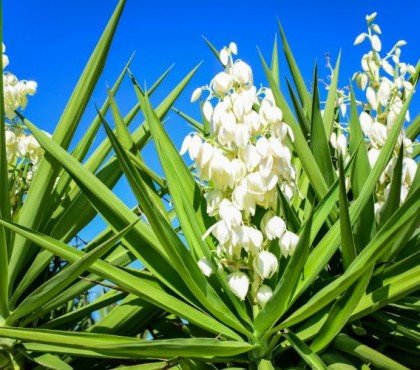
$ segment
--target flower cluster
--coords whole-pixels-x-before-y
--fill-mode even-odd
[[[366,40],[370,41],[371,49],[368,53],[364,54],[361,61],[362,71],[357,73],[353,76],[361,90],[365,91],[366,103],[362,104],[363,110],[359,117],[362,130],[368,141],[368,156],[370,164],[373,167],[393,125],[396,121],[404,103],[413,90],[413,86],[409,79],[415,72],[415,67],[400,61],[401,49],[407,42],[399,40],[383,58],[380,54],[382,46],[379,36],[382,29],[375,23],[376,13],[366,16],[368,32],[360,34],[355,41],[355,46]],[[413,151],[413,143],[405,134],[404,130],[402,130],[395,148],[394,155],[381,177],[376,192],[375,215],[379,220],[381,209],[388,195],[393,172],[399,150],[402,144],[404,150],[402,183],[401,190],[401,203],[405,200],[417,169],[417,163],[411,158]],[[407,122],[411,119],[408,110],[405,118]]]
[[[32,81],[19,80],[13,73],[3,71],[4,97],[4,104],[6,123],[5,138],[6,152],[10,178],[11,182],[11,200],[12,210],[17,209],[29,187],[35,171],[43,155],[43,151],[39,144],[33,136],[25,132],[24,128],[20,123],[16,116],[16,110],[21,110],[25,108],[28,100],[27,96],[35,94],[37,86],[36,82]],[[2,45],[2,52],[3,69],[9,65],[8,55],[4,54],[6,46]]]
[[[4,102],[5,116],[9,119],[13,119],[16,115],[15,111],[19,109],[25,109],[28,100],[27,95],[34,95],[37,89],[37,85],[35,81],[18,80],[18,78],[13,74],[9,72],[3,72],[4,96]],[[5,53],[5,44],[2,45],[2,50],[3,68],[7,67],[9,63],[8,57]]]
[[[220,61],[225,69],[213,78],[209,86],[198,87],[192,94],[192,102],[198,100],[204,91],[208,94],[202,106],[203,114],[210,130],[207,135],[196,132],[189,134],[184,140],[180,153],[184,154],[188,152],[196,167],[198,176],[203,185],[207,206],[207,214],[215,217],[216,221],[203,236],[203,239],[212,234],[218,243],[215,256],[219,264],[229,272],[228,283],[234,294],[242,300],[246,298],[252,284],[251,299],[263,306],[273,292],[268,285],[263,285],[263,281],[270,278],[278,269],[278,257],[269,251],[272,241],[276,240],[284,257],[291,255],[298,241],[298,236],[287,229],[284,220],[277,215],[279,190],[290,200],[295,192],[295,170],[291,162],[292,154],[288,146],[293,140],[293,134],[289,126],[282,120],[283,116],[281,109],[275,103],[271,90],[266,88],[257,89],[253,83],[253,73],[249,65],[241,60],[233,60],[237,52],[236,44],[232,43],[220,51]],[[207,277],[212,272],[207,260],[199,260],[199,266]]]

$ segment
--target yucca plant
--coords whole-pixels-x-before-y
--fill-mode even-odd
[[[121,0],[73,93],[52,137],[47,135],[21,113],[16,113],[43,149],[44,155],[17,212],[10,212],[10,170],[2,120],[0,143],[1,174],[0,265],[0,366],[4,368],[100,369],[123,368],[143,369],[256,368],[355,368],[366,367],[396,369],[416,366],[419,339],[418,320],[419,255],[418,218],[420,181],[415,160],[419,148],[412,144],[420,130],[419,116],[403,126],[420,69],[399,62],[401,42],[382,60],[374,15],[368,16],[368,33],[358,36],[357,43],[369,38],[374,49],[363,58],[367,68],[353,77],[368,99],[338,88],[339,58],[333,70],[325,104],[321,105],[316,68],[311,89],[306,86],[281,28],[281,41],[293,81],[286,81],[287,91],[280,89],[279,58],[276,42],[270,65],[261,57],[269,88],[255,89],[251,69],[245,62],[234,60],[238,47],[233,43],[219,51],[208,41],[210,48],[222,64],[222,70],[208,86],[195,89],[192,100],[198,100],[204,91],[208,96],[202,104],[202,117],[199,121],[175,109],[195,131],[185,139],[181,153],[188,152],[195,165],[186,164],[163,127],[163,119],[196,71],[195,67],[154,110],[149,99],[167,72],[148,90],[141,88],[127,64],[81,141],[68,150],[103,67],[124,4]],[[126,117],[120,113],[116,94],[124,76],[130,77],[138,102]],[[81,249],[74,246],[74,238],[98,214],[107,222],[107,228]],[[110,190],[124,174],[139,205],[130,209]],[[147,165],[140,151],[152,139],[164,173],[163,178]],[[88,156],[101,124],[108,137]],[[93,300],[86,298],[93,287],[102,285],[104,293]],[[134,131],[128,128],[138,113],[144,119]],[[385,79],[381,74],[382,68],[393,76]]]

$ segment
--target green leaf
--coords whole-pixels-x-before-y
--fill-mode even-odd
[[[419,136],[420,132],[420,114],[418,114],[410,124],[407,129],[406,132],[407,137],[413,141]]]
[[[409,370],[405,367],[392,359],[377,351],[363,344],[344,334],[340,334],[334,342],[334,346],[339,350],[346,353],[359,358],[373,365],[377,368],[397,370]]]
[[[310,346],[313,351],[318,352],[324,350],[339,333],[348,322],[354,310],[365,292],[372,274],[373,267],[364,275],[360,279],[339,298],[330,311],[326,320],[319,332]]]
[[[113,247],[117,241],[123,237],[127,232],[131,230],[138,221],[137,219],[136,221],[119,232],[114,236],[88,253],[82,258],[66,268],[40,286],[24,299],[8,318],[6,321],[9,325],[13,324],[21,318],[32,312],[35,312],[56,295],[69,285],[79,276],[88,269],[90,265],[99,259]]]
[[[346,182],[344,170],[343,165],[343,159],[340,155],[339,160],[339,200],[340,222],[340,230],[341,240],[342,256],[344,269],[346,270],[356,257],[356,249],[353,236],[352,227],[350,220],[348,204],[347,199]]]
[[[320,109],[319,101],[317,69],[316,66],[314,70],[313,87],[313,94],[311,118],[311,149],[320,170],[324,177],[327,186],[331,186],[335,178],[334,168],[331,159],[331,155],[329,147],[329,137],[327,138]]]
[[[134,338],[100,334],[68,332],[36,329],[16,328],[0,327],[0,336],[28,342],[51,345],[58,349],[62,346],[62,353],[67,353],[67,349],[77,349],[95,352],[97,357],[105,356],[113,358],[169,358],[181,356],[187,357],[210,358],[217,356],[232,356],[248,352],[256,346],[244,342],[228,341],[221,341],[217,339],[203,338],[182,338],[162,340],[145,340]],[[47,351],[58,352],[50,347],[46,347]],[[61,344],[59,347],[57,343]]]
[[[375,236],[368,245],[356,258],[342,275],[319,291],[305,304],[299,308],[280,325],[280,327],[288,327],[296,324],[309,317],[320,310],[353,284],[358,278],[370,268],[371,264],[375,262],[378,258],[386,253],[392,246],[394,241],[401,232],[403,225],[414,218],[419,219],[418,210],[420,203],[420,189],[416,189],[406,201]]]
[[[364,135],[361,129],[361,125],[359,121],[357,109],[354,92],[351,85],[350,97],[350,117],[349,128],[350,132],[349,139],[349,147],[351,155],[355,155],[355,161],[351,168],[350,179],[352,192],[355,199],[357,198],[361,192],[369,176],[371,170],[368,158],[366,145],[364,145]],[[366,246],[370,239],[371,230],[374,223],[374,200],[372,195],[363,210],[361,212],[353,229],[357,244],[361,249]]]
[[[294,58],[293,54],[287,41],[286,36],[279,22],[278,24],[279,28],[282,42],[283,48],[290,71],[292,76],[300,98],[303,107],[306,112],[311,112],[311,98],[309,93],[307,89],[301,73]]]
[[[337,97],[337,89],[339,72],[340,66],[341,56],[341,52],[340,52],[337,59],[335,67],[332,73],[332,78],[331,82],[328,87],[328,94],[323,115],[323,120],[327,137],[330,137],[334,123]]]
[[[277,34],[274,39],[272,55],[271,62],[271,73],[275,82],[278,86],[280,86],[279,67],[279,58],[278,53],[277,38]]]
[[[323,362],[319,356],[293,333],[290,331],[288,331],[282,335],[291,343],[293,347],[302,359],[314,370],[327,369],[326,365]]]
[[[389,193],[387,198],[380,213],[380,228],[387,221],[398,208],[400,204],[400,200],[402,179],[402,172],[404,153],[404,147],[405,146],[401,145],[397,159],[395,165],[393,172]]]

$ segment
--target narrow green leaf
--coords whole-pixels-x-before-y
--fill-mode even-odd
[[[279,67],[278,44],[277,46],[277,34],[274,39],[272,54],[271,63],[271,72],[274,80],[277,85],[280,86]]]
[[[306,112],[311,112],[311,98],[309,93],[306,87],[304,80],[297,64],[294,58],[293,54],[287,41],[286,36],[280,23],[278,23],[279,28],[282,42],[283,48],[289,68],[291,73],[303,106]]]
[[[341,240],[342,256],[344,269],[347,269],[356,257],[356,249],[353,236],[352,227],[350,220],[348,204],[347,199],[346,182],[344,170],[343,165],[343,159],[340,155],[339,160],[339,200],[340,222],[340,230]]]
[[[407,129],[406,132],[407,137],[413,141],[419,136],[420,132],[420,114],[418,114],[410,124]]]
[[[340,66],[341,56],[341,52],[340,52],[337,59],[335,67],[332,73],[332,78],[331,82],[328,87],[328,94],[323,115],[323,119],[325,130],[327,137],[330,137],[334,123],[337,98],[337,89],[339,72]]]
[[[366,345],[363,344],[344,334],[340,334],[334,342],[334,346],[339,350],[346,353],[359,358],[373,365],[378,368],[384,369],[395,370],[407,370],[409,369],[390,358]]]
[[[311,149],[320,170],[324,177],[327,186],[331,186],[335,178],[334,168],[331,159],[331,155],[329,147],[329,137],[326,136],[325,128],[323,123],[323,119],[321,114],[319,102],[317,68],[315,65],[313,83],[313,95],[311,117]]]
[[[299,355],[312,369],[317,370],[326,370],[327,368],[319,356],[293,333],[290,331],[288,331],[282,335],[291,343],[293,347]]]

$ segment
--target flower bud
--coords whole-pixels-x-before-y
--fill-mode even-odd
[[[377,15],[377,12],[375,12],[371,14],[366,16],[366,18],[365,18],[368,23],[369,21],[369,23],[374,21]]]
[[[372,47],[376,52],[380,52],[382,47],[381,42],[378,36],[376,35],[372,35],[370,40],[371,40]]]
[[[200,97],[202,93],[202,88],[196,88],[193,92],[191,97],[191,101],[192,103],[198,100]]]
[[[372,87],[369,86],[366,91],[366,97],[371,107],[376,110],[378,105],[378,101],[376,95],[376,94]]]
[[[213,272],[211,265],[205,257],[201,257],[203,258],[200,258],[198,262],[197,261],[199,267],[203,274],[207,277],[211,276],[211,275]]]
[[[229,62],[229,51],[225,48],[224,48],[220,51],[219,56],[219,58],[223,66],[227,66]]]
[[[359,34],[356,38],[354,42],[354,45],[358,45],[362,43],[365,39],[367,35],[366,33],[363,33]]]
[[[278,269],[278,261],[276,257],[273,253],[267,251],[263,251],[254,258],[253,263],[254,270],[261,278],[266,279],[270,278]]]
[[[203,114],[205,118],[208,122],[210,122],[213,114],[213,107],[209,101],[207,100],[206,100],[202,108]]]
[[[258,289],[257,293],[256,298],[257,296],[257,300],[261,307],[264,307],[267,302],[271,297],[273,293],[272,289],[268,286],[267,285],[263,285]]]
[[[248,292],[249,288],[249,280],[248,276],[244,273],[240,272],[235,272],[233,273],[232,273],[227,276],[228,282],[228,284],[233,293],[241,300],[245,300],[245,298]]]
[[[299,239],[298,235],[294,234],[293,232],[287,231],[286,231],[280,239],[279,242],[279,246],[284,257],[288,258],[287,257],[292,255],[298,243]]]
[[[229,50],[230,50],[232,54],[236,55],[238,52],[238,51],[236,43],[232,42],[230,42],[229,46]]]

